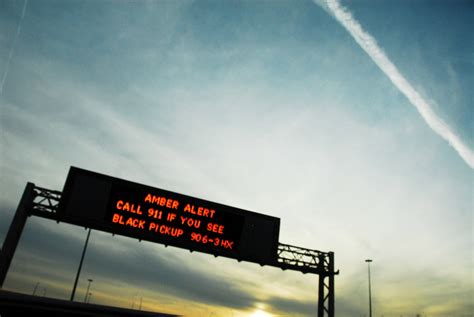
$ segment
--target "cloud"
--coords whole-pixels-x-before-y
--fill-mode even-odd
[[[276,297],[272,297],[266,301],[272,308],[274,310],[288,314],[290,312],[292,316],[301,314],[308,315],[313,315],[317,310],[317,302],[316,298],[311,302],[304,301],[300,301],[292,299]]]
[[[448,142],[471,168],[474,168],[474,153],[446,123],[441,118],[437,116],[429,102],[420,95],[400,72],[378,45],[376,40],[367,32],[363,29],[361,25],[352,15],[347,9],[339,4],[338,0],[327,0],[325,4],[320,1],[315,1],[317,4],[322,5],[324,9],[333,14],[336,19],[350,34],[359,45],[377,65],[418,111],[430,128]]]
[[[181,38],[181,45],[145,46],[144,77],[132,78],[105,71],[108,62],[98,68],[103,77],[89,71],[103,61],[65,64],[53,57],[22,54],[23,61],[15,59],[15,75],[10,72],[2,123],[4,129],[2,173],[2,201],[15,206],[26,181],[34,181],[40,186],[60,190],[70,164],[112,175],[281,217],[281,242],[336,252],[336,264],[342,273],[336,280],[336,310],[338,316],[359,316],[355,302],[366,304],[365,271],[357,272],[363,279],[357,280],[348,274],[363,264],[363,255],[374,255],[386,275],[392,274],[396,280],[404,279],[406,267],[454,267],[467,261],[472,244],[458,245],[471,230],[466,224],[470,218],[469,181],[461,164],[458,175],[433,147],[421,147],[438,138],[423,139],[405,129],[413,124],[427,131],[419,118],[395,117],[383,111],[367,125],[363,117],[376,111],[372,108],[358,112],[346,98],[352,91],[363,91],[353,79],[344,77],[354,52],[326,29],[324,37],[334,36],[334,43],[307,38],[303,49],[295,42],[305,58],[288,67],[295,77],[304,68],[316,78],[304,76],[293,81],[305,89],[295,89],[291,76],[273,76],[269,69],[287,69],[270,61],[287,63],[286,51],[273,51],[283,44],[270,40],[266,46],[255,40],[241,41],[246,47],[232,46],[226,51],[214,46],[192,44],[192,38]],[[135,292],[143,292],[143,299],[173,296],[195,308],[200,302],[245,309],[257,300],[287,315],[308,312],[316,303],[317,283],[305,276],[270,268],[197,254],[126,238],[93,232],[78,292],[82,298],[88,274],[94,274],[94,297],[102,302],[130,305]],[[55,283],[58,295],[65,298],[70,291],[85,235],[85,229],[53,224],[36,232],[60,230],[59,234],[43,235],[56,243],[40,242],[49,253],[32,255],[33,239],[14,276],[20,287],[30,293],[39,276],[42,283]],[[399,290],[424,287],[416,274],[410,287],[394,287],[392,297],[404,302]],[[138,31],[128,27],[124,30],[138,36],[135,45],[110,39],[140,53],[143,47]],[[113,65],[131,65],[118,56],[104,55]],[[368,104],[381,104],[382,97],[370,95]],[[382,294],[384,282],[378,277],[374,284]],[[404,97],[395,90],[396,98],[389,98],[392,105]],[[77,37],[88,51],[93,52],[83,37]],[[363,77],[379,76],[376,67]],[[336,34],[346,32],[334,22]],[[330,16],[319,10],[312,10],[329,20]],[[307,65],[322,65],[316,73]],[[313,41],[320,45],[315,51],[309,46]],[[0,224],[0,233],[6,230],[7,222]],[[215,66],[214,57],[226,67]],[[185,274],[173,281],[172,274]],[[319,62],[310,64],[309,55]],[[282,86],[271,82],[278,77]],[[355,283],[356,292],[347,291]],[[53,294],[52,286],[48,286],[48,294]],[[206,284],[217,291],[204,289]],[[95,25],[84,19],[84,25]],[[252,26],[250,34],[258,34]],[[364,71],[365,64],[356,71]]]
[[[245,309],[253,307],[256,300],[254,296],[242,289],[236,281],[212,270],[203,271],[200,266],[184,261],[181,256],[160,246],[144,243],[137,247],[138,242],[136,240],[93,231],[85,258],[81,279],[82,282],[90,275],[95,281],[94,288],[102,287],[104,294],[111,293],[116,295],[127,296],[131,289],[139,289],[143,292],[165,294],[199,303],[239,309]],[[33,217],[29,221],[5,284],[7,288],[19,291],[30,291],[19,288],[29,287],[38,280],[45,283],[61,285],[63,292],[60,297],[67,298],[72,285],[85,237],[84,229],[64,224],[58,224]],[[115,294],[116,288],[124,284],[123,294]],[[190,257],[189,253],[183,256]],[[78,290],[78,294],[83,292]]]
[[[0,83],[0,97],[3,93],[3,89],[6,78],[8,74],[9,68],[13,54],[16,44],[17,41],[20,35],[21,29],[21,25],[24,18],[27,6],[28,0],[24,0],[24,3],[22,11],[15,36],[13,42],[12,46],[11,46],[7,61],[6,63],[5,70]]]

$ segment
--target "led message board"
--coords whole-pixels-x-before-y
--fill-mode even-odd
[[[58,213],[60,221],[93,228],[99,230],[178,247],[262,264],[273,263],[277,256],[279,228],[280,219],[273,217],[201,199],[108,176],[77,168],[71,166],[59,204]]]

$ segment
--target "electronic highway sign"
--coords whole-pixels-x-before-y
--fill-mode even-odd
[[[71,166],[59,204],[58,213],[60,221],[66,222],[108,232],[186,249],[208,253],[217,256],[223,256],[261,264],[274,263],[277,255],[280,219],[273,217],[182,194],[113,177]]]

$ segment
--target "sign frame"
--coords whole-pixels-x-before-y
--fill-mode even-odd
[[[256,263],[263,265],[275,263],[278,254],[280,219],[270,216],[150,186],[71,166],[69,171],[58,207],[57,214],[60,221],[133,238],[195,251]],[[147,222],[151,205],[158,205],[155,212],[162,212],[159,227],[153,227],[153,221]],[[195,220],[188,231],[185,223],[167,228],[166,224],[183,222],[181,217]],[[196,221],[200,221],[201,227],[191,228],[196,225]],[[124,225],[127,221],[131,225]],[[141,201],[136,197],[141,197]]]

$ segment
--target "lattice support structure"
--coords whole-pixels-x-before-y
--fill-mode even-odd
[[[299,271],[303,273],[319,274],[318,300],[318,317],[334,317],[335,313],[334,304],[335,304],[334,287],[334,276],[340,272],[334,272],[334,252],[324,252],[278,243],[277,262],[275,265],[285,270],[287,269]]]
[[[55,220],[57,220],[57,216],[56,214],[59,203],[61,196],[61,192],[34,186],[33,190],[34,194],[33,201],[31,207],[30,214],[34,215]]]
[[[318,317],[335,317],[334,302],[334,276],[340,272],[334,272],[334,253],[308,249],[281,243],[278,243],[277,253],[274,262],[262,264],[278,267],[284,270],[292,270],[319,275],[318,300]],[[61,197],[61,192],[38,187],[31,183],[27,183],[25,190],[16,211],[15,215],[4,242],[0,255],[0,289],[4,281],[17,245],[28,216],[33,215],[58,221],[60,220],[57,214],[57,210]]]
[[[335,312],[334,279],[334,275],[339,273],[334,271],[334,252],[329,252],[327,256],[321,255],[321,261],[328,270],[327,271],[319,275],[318,300],[318,317],[335,317]]]
[[[32,183],[27,183],[24,192],[20,201],[13,219],[6,236],[0,253],[0,288],[2,287],[10,265],[28,216],[35,215],[55,220],[57,221],[56,212],[62,192],[50,190],[36,186]]]

